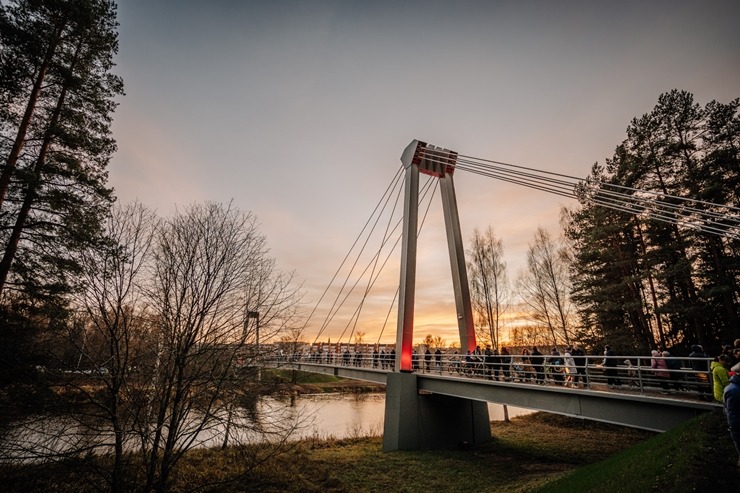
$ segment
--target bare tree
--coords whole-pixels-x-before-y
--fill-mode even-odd
[[[115,492],[124,490],[125,466],[124,449],[131,427],[131,421],[136,409],[130,405],[137,400],[133,397],[137,390],[129,373],[139,365],[149,352],[145,343],[151,331],[145,311],[141,287],[157,221],[154,213],[137,202],[127,206],[113,208],[106,225],[106,242],[102,247],[86,250],[83,254],[83,261],[86,289],[78,300],[94,336],[98,339],[98,344],[88,346],[89,350],[79,353],[87,359],[87,364],[106,386],[102,399],[90,394],[90,401],[96,404],[112,427],[114,439],[114,464],[111,476],[111,489]]]
[[[503,260],[503,242],[495,236],[493,229],[489,227],[483,234],[477,228],[473,234],[471,247],[468,252],[468,264],[471,299],[475,312],[480,340],[490,341],[494,348],[498,349],[501,329],[504,325],[503,316],[509,307],[510,292],[505,262]]]
[[[427,334],[422,343],[425,346],[429,348],[438,348],[442,349],[442,348],[446,347],[446,341],[440,336],[434,336],[431,334]]]
[[[509,344],[513,347],[521,348],[535,346],[542,347],[547,345],[551,341],[551,337],[547,328],[533,322],[521,319],[517,323],[509,332],[508,336],[509,340]]]
[[[570,336],[572,328],[571,314],[572,310],[568,272],[568,256],[564,248],[556,241],[552,239],[547,231],[542,228],[538,228],[535,234],[534,241],[529,247],[527,255],[527,270],[521,273],[517,283],[520,294],[528,309],[527,314],[536,325],[544,327],[549,332],[553,345],[562,342],[570,345]]]
[[[145,482],[136,487],[145,491],[165,491],[179,459],[190,449],[198,445],[241,444],[256,440],[276,445],[257,449],[238,446],[235,451],[243,454],[241,475],[281,450],[288,436],[301,424],[302,416],[272,408],[260,413],[259,397],[279,387],[259,380],[259,354],[272,351],[272,343],[291,327],[303,326],[297,316],[301,288],[294,286],[294,275],[278,271],[252,215],[220,204],[194,205],[164,221],[139,204],[112,209],[101,243],[80,253],[84,288],[77,296],[66,340],[48,342],[61,368],[58,385],[65,386],[68,403],[60,407],[62,423],[40,446],[49,454],[62,453],[71,457],[82,457],[96,449],[111,451],[115,461],[108,470],[108,461],[97,461],[110,491],[124,491],[142,476]],[[34,453],[30,447],[24,446],[17,451]]]
[[[237,416],[233,415],[235,399],[250,393],[249,382],[255,380],[252,375],[238,374],[238,370],[259,371],[256,364],[243,364],[255,360],[261,341],[269,340],[294,321],[298,290],[291,287],[292,277],[275,273],[274,262],[268,256],[264,237],[260,236],[254,216],[229,206],[210,203],[203,205],[194,205],[165,222],[158,232],[148,295],[159,324],[156,360],[147,370],[151,391],[147,413],[142,414],[138,429],[146,470],[146,490],[165,491],[174,468],[184,453],[196,445],[207,443],[227,428],[233,442],[240,443],[250,440],[250,432],[275,433],[280,443],[295,425],[273,419],[270,427],[262,428],[248,417],[248,406],[239,407],[245,412]],[[258,324],[248,324],[252,314],[257,314]],[[234,385],[240,377],[242,385]]]
[[[46,409],[42,418],[51,422],[53,426],[38,427],[39,421],[27,421],[26,435],[39,439],[26,449],[31,457],[40,453],[53,456],[84,457],[101,450],[112,457],[112,466],[94,468],[96,461],[85,461],[94,471],[95,479],[103,479],[110,491],[118,492],[127,490],[126,482],[134,475],[129,474],[131,433],[141,389],[133,373],[151,354],[151,319],[146,312],[146,304],[141,287],[145,279],[147,262],[157,221],[155,215],[140,203],[113,207],[107,216],[100,241],[81,251],[79,257],[81,288],[70,301],[71,313],[66,326],[66,335],[53,330],[47,333],[45,342],[49,364],[54,368],[52,384],[57,388],[55,406]]]

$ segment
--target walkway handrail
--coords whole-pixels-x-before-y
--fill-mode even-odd
[[[537,385],[552,385],[593,390],[615,389],[643,394],[669,394],[686,398],[712,401],[712,375],[710,369],[711,358],[676,357],[579,355],[567,358],[563,355],[545,354],[532,356],[519,354],[501,355],[488,355],[482,354],[466,355],[445,353],[438,355],[414,354],[412,361],[414,372],[425,373]],[[302,352],[288,355],[264,355],[262,361],[279,366],[283,363],[314,363],[347,367],[371,368],[393,372],[394,364],[393,355],[367,352]],[[667,365],[654,366],[653,361],[663,360]]]

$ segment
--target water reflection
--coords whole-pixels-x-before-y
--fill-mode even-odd
[[[223,442],[227,423],[232,423],[235,428],[230,431],[231,443],[238,442],[243,443],[270,440],[270,436],[282,436],[290,432],[291,439],[311,438],[348,438],[382,435],[385,409],[385,393],[360,393],[356,394],[319,394],[274,398],[263,398],[244,408],[235,409],[232,417],[200,431],[195,442],[200,447],[219,447]],[[80,428],[76,422],[41,416],[30,417],[7,432],[0,440],[0,460],[37,460],[53,456],[63,451],[80,450],[83,441],[86,446],[94,445],[101,452],[107,451],[112,441],[111,434],[103,428],[97,428],[93,435],[90,429]],[[504,420],[503,405],[489,404],[489,415],[491,420]],[[525,409],[508,407],[508,416],[512,417],[533,412]]]
[[[385,393],[360,393],[358,394],[318,394],[302,396],[295,401],[295,408],[299,410],[302,415],[310,418],[311,423],[300,430],[297,438],[314,437],[324,438],[328,437],[341,438],[375,435],[382,435],[385,400]]]
[[[295,400],[295,407],[301,410],[304,416],[311,416],[312,423],[299,432],[300,438],[309,436],[343,438],[360,436],[381,435],[383,430],[385,407],[385,393],[370,393],[368,394],[319,394],[302,396]],[[492,421],[504,421],[504,408],[501,404],[488,404],[489,416]],[[508,414],[509,418],[531,413],[534,411],[508,406]]]

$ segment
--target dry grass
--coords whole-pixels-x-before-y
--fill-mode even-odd
[[[257,460],[264,451],[258,447],[222,450],[200,450],[189,453],[178,468],[171,491],[233,492],[294,493],[374,492],[475,493],[497,492],[516,493],[554,490],[571,492],[650,491],[656,483],[666,492],[708,491],[701,486],[711,486],[711,491],[731,491],[736,478],[734,467],[722,476],[715,468],[732,453],[732,444],[719,416],[707,415],[679,430],[662,435],[611,425],[540,413],[492,423],[493,441],[465,450],[382,452],[381,437],[319,440],[312,438],[296,443],[282,454],[262,463]],[[80,484],[68,490],[72,478],[82,479],[79,469],[54,466],[20,469],[0,468],[0,483],[8,493],[27,491],[93,491],[93,486]],[[604,477],[619,478],[618,487],[603,483]],[[665,462],[651,461],[651,457],[672,454]]]
[[[528,491],[577,468],[651,437],[653,433],[541,414],[514,418],[511,423],[493,422],[492,429],[495,438],[492,442],[468,451],[457,450],[413,451],[383,453],[381,438],[305,442],[289,456],[282,460],[283,470],[272,469],[272,480],[261,485],[261,491],[273,492],[389,492],[504,492],[511,493]],[[238,488],[230,491],[249,491]],[[285,482],[287,476],[295,480]]]

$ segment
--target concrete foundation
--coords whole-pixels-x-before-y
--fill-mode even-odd
[[[383,451],[443,448],[482,443],[491,439],[489,414],[486,402],[448,396],[440,394],[419,394],[417,384],[417,376],[412,373],[389,373],[387,376]]]

